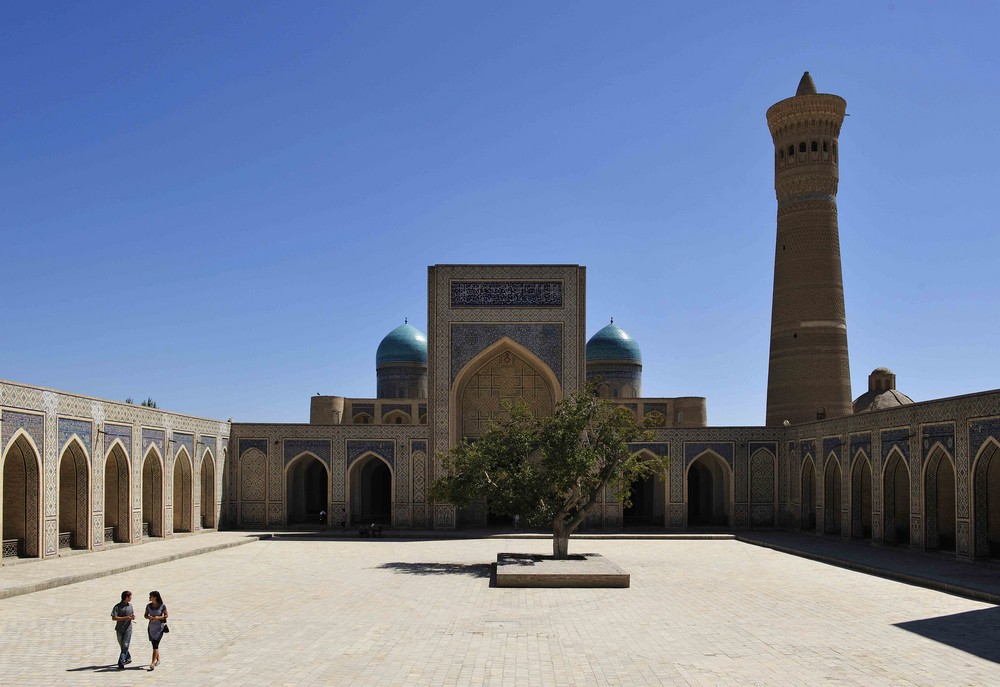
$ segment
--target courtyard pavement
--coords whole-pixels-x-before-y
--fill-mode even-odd
[[[258,541],[0,601],[0,685],[131,685],[161,682],[172,685],[625,685],[994,685],[1000,683],[1000,607],[852,571],[732,540],[658,540],[594,539],[571,542],[571,552],[598,551],[632,574],[631,589],[499,589],[490,587],[489,564],[499,552],[548,552],[549,542],[537,539],[460,539],[432,540],[282,538]],[[144,622],[136,623],[132,667],[122,672],[113,668],[117,650],[109,611],[124,587],[133,590],[138,613],[149,589],[160,590],[170,611],[172,631],[161,644],[162,665],[150,674],[140,668],[150,655]],[[0,567],[1,577],[26,566]],[[231,536],[208,534],[190,540]]]

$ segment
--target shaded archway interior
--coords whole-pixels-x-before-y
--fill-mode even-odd
[[[58,498],[58,548],[88,549],[89,469],[87,457],[82,446],[74,439],[64,449],[59,459]]]
[[[10,445],[4,458],[2,475],[3,487],[2,539],[10,545],[5,544],[5,554],[21,557],[35,558],[41,556],[40,535],[40,500],[39,491],[40,479],[37,454],[30,443],[22,434]]]
[[[142,537],[164,537],[163,520],[163,468],[159,457],[152,448],[144,458],[142,469]]]
[[[200,479],[200,506],[201,528],[210,529],[217,527],[215,500],[215,464],[210,452],[206,452],[202,460]]]
[[[392,474],[387,464],[373,454],[360,459],[352,466],[350,476],[350,516],[352,524],[376,523],[386,525],[391,525],[392,487]]]
[[[186,451],[182,449],[175,459],[173,474],[173,501],[172,505],[173,527],[173,532],[192,532],[192,471],[190,459]]]
[[[883,488],[884,528],[883,540],[885,544],[907,546],[910,542],[910,509],[909,504],[910,478],[906,463],[899,452],[894,450],[890,455],[885,467]]]
[[[128,461],[124,451],[119,444],[115,444],[105,460],[104,473],[104,521],[105,529],[111,528],[110,538],[106,541],[122,543],[130,541],[129,522],[129,474]]]
[[[715,454],[706,453],[695,459],[689,467],[687,474],[688,526],[728,526],[730,513],[729,500],[728,470],[723,460]]]
[[[288,511],[287,516],[289,525],[304,524],[314,525],[321,524],[321,513],[328,510],[328,472],[325,465],[313,455],[301,455],[289,465],[286,478]]]

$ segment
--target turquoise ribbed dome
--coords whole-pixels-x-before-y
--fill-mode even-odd
[[[612,322],[597,332],[586,344],[586,358],[587,362],[596,361],[616,361],[641,363],[641,352],[637,342],[623,330]]]
[[[415,327],[405,324],[394,329],[385,336],[378,347],[376,355],[376,366],[388,363],[410,363],[427,364],[427,337]]]

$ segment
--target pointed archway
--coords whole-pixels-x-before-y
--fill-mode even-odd
[[[202,460],[202,465],[200,473],[200,524],[203,529],[213,529],[217,527],[217,515],[218,509],[216,501],[215,474],[215,466],[211,451],[206,450]]]
[[[974,555],[979,558],[1000,559],[1000,445],[991,437],[981,447],[977,454],[972,473],[973,507],[973,525]]]
[[[897,448],[893,448],[886,463],[883,473],[883,542],[892,545],[910,545],[910,529],[909,525],[910,513],[909,500],[910,480],[909,471],[904,458]]]
[[[731,508],[730,509],[729,469],[728,464],[717,453],[706,451],[695,458],[688,467],[686,477],[688,526],[728,526],[730,522]]]
[[[391,467],[383,458],[373,453],[368,453],[357,460],[352,466],[349,474],[350,492],[350,516],[352,524],[369,523],[391,524],[391,512],[393,500],[392,487],[393,483]]]
[[[872,475],[871,466],[867,456],[863,451],[859,451],[855,457],[851,480],[851,537],[859,539],[872,539]]]
[[[451,444],[455,444],[465,437],[472,438],[480,436],[492,420],[502,414],[504,401],[523,401],[536,417],[551,415],[561,395],[560,385],[552,369],[533,353],[508,337],[502,337],[468,362],[456,375],[451,391]]]
[[[828,458],[824,479],[824,534],[842,535],[842,519],[841,515],[842,501],[842,475],[839,463],[835,456],[831,454]]]
[[[665,509],[664,505],[666,492],[664,480],[659,474],[652,474],[630,484],[630,505],[623,509],[623,526],[663,526],[665,522]],[[641,451],[639,455],[646,454],[643,459],[647,459],[652,455],[645,451]]]
[[[2,499],[0,503],[2,522],[3,557],[41,558],[41,466],[37,449],[26,433],[19,430],[9,444],[0,464],[0,473],[2,477]]]
[[[939,442],[931,451],[924,470],[924,494],[925,536],[924,542],[926,550],[937,550],[955,552],[956,546],[956,472],[950,455]]]
[[[328,490],[329,474],[325,464],[316,456],[310,453],[303,453],[291,461],[286,469],[286,504],[288,525],[318,525],[325,526],[330,518],[321,518],[321,512],[328,512]]]
[[[142,537],[164,537],[163,516],[163,486],[164,472],[161,457],[155,445],[150,447],[143,461],[141,482],[142,496]]]
[[[89,549],[89,513],[90,475],[89,460],[85,449],[79,438],[74,435],[67,443],[60,454],[58,473],[58,548],[63,549]]]
[[[172,511],[173,525],[172,529],[174,533],[192,531],[192,472],[191,461],[186,449],[182,447],[178,452],[174,462],[173,475],[173,498]]]
[[[129,509],[130,470],[127,455],[120,440],[116,440],[106,457],[104,469],[104,524],[106,532],[105,543],[122,543],[131,541]]]
[[[817,527],[816,518],[816,481],[814,464],[811,456],[807,455],[802,465],[800,481],[800,530],[815,531]]]

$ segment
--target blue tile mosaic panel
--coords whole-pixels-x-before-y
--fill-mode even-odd
[[[558,380],[563,384],[562,345],[562,325],[558,323],[518,324],[469,324],[453,323],[451,327],[451,381],[453,382],[464,366],[485,349],[503,337],[508,337],[534,354],[550,368]]]
[[[386,459],[389,464],[394,466],[395,452],[395,442],[391,440],[347,440],[347,462],[349,466],[359,457],[368,452],[374,453]]]
[[[807,454],[812,456],[815,458],[816,454],[815,445],[815,440],[804,440],[800,442],[799,450],[800,448],[800,457],[804,458]]]
[[[823,455],[822,457],[824,461],[832,452],[839,461],[842,459],[842,447],[844,442],[838,437],[827,437],[823,439]]]
[[[955,431],[953,423],[943,423],[945,424],[925,425],[921,428],[921,455],[922,459],[926,459],[930,453],[931,449],[939,442],[944,446],[949,453],[954,454]]]
[[[854,434],[850,436],[850,449],[852,462],[859,450],[863,450],[865,455],[871,458],[871,435],[867,433],[862,434]]]
[[[970,459],[974,459],[978,453],[982,445],[988,437],[992,437],[1000,443],[1000,418],[993,418],[985,420],[977,420],[970,423],[969,428],[969,451]]]
[[[684,447],[684,465],[687,466],[696,458],[705,451],[711,451],[721,456],[732,468],[734,459],[734,447],[732,442],[685,442]]]
[[[371,403],[354,403],[351,408],[352,416],[360,413],[364,413],[374,418],[375,412],[375,404]]]
[[[563,307],[563,283],[559,281],[515,281],[505,280],[503,281],[450,281],[451,307],[456,308],[468,307],[487,308],[544,308]]]
[[[172,441],[174,444],[174,449],[175,455],[177,450],[182,446],[186,448],[189,456],[194,457],[194,438],[192,434],[173,432],[172,435]]]
[[[216,437],[207,435],[200,435],[198,439],[198,444],[199,458],[203,455],[206,449],[210,450],[214,458],[216,451]]]
[[[142,447],[143,457],[147,454],[150,446],[155,445],[161,456],[165,456],[164,446],[165,440],[165,434],[164,430],[142,429]]]
[[[42,416],[33,414],[4,410],[2,416],[3,435],[2,442],[4,448],[15,432],[22,428],[29,435],[44,456],[44,425]]]
[[[249,450],[255,448],[265,455],[267,454],[267,441],[264,439],[239,439],[239,455],[241,456]]]
[[[105,423],[104,428],[104,452],[107,452],[116,439],[120,440],[128,457],[131,450],[132,427],[125,425],[120,425]]]
[[[331,450],[329,440],[284,440],[284,464],[286,465],[292,461],[296,456],[306,452],[314,454],[318,457],[329,467],[331,462]]]
[[[669,444],[665,442],[637,442],[628,444],[629,453],[634,455],[636,453],[643,450],[647,450],[658,456],[669,456]]]
[[[92,445],[92,422],[88,421],[58,418],[58,446],[60,451],[74,433],[81,439],[88,454],[90,453]]]
[[[908,463],[910,455],[909,444],[909,440],[910,432],[908,428],[884,431],[881,433],[882,441],[882,458],[886,459],[893,447],[897,447]]]
[[[426,453],[427,449],[427,445],[426,441],[422,440],[412,440],[411,443],[411,452],[422,452]]]

